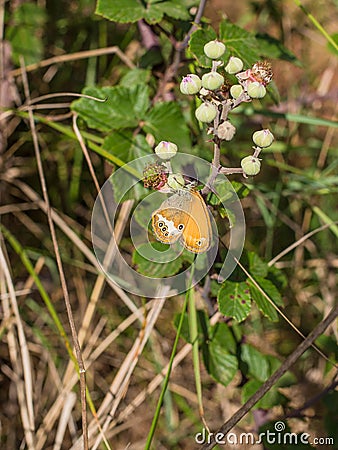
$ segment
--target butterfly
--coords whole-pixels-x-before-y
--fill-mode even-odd
[[[152,217],[152,228],[157,239],[163,243],[168,244],[172,244],[179,240],[186,249],[194,253],[202,253],[208,250],[211,243],[212,229],[208,209],[199,191],[182,189],[178,191],[162,203],[159,209],[153,212]]]

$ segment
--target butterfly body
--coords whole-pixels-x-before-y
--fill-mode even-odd
[[[211,224],[208,209],[202,197],[197,190],[183,190],[183,188],[163,202],[159,209],[152,214],[152,225],[156,238],[163,243],[172,244],[179,240],[186,249],[194,253],[203,253],[209,249],[211,241]]]

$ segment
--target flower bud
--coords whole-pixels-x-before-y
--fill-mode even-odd
[[[274,139],[274,138],[273,134],[268,129],[265,129],[254,132],[252,137],[254,142],[258,147],[263,148],[269,147],[272,143]]]
[[[266,89],[263,84],[262,84],[258,82],[252,82],[247,84],[247,91],[248,95],[252,98],[263,98],[266,94]]]
[[[231,86],[230,91],[231,96],[235,99],[237,99],[243,92],[243,87],[241,85],[237,84]]]
[[[224,69],[227,73],[232,74],[234,74],[240,72],[243,68],[243,62],[240,58],[236,57],[230,57],[230,58],[227,65],[226,65]]]
[[[246,175],[251,176],[257,175],[260,171],[261,164],[259,159],[257,157],[251,156],[247,156],[241,160],[241,166],[243,170]]]
[[[182,175],[180,174],[169,174],[168,179],[166,184],[172,189],[176,191],[183,188],[185,185],[185,181]]]
[[[199,77],[197,75],[193,74],[189,74],[183,78],[180,84],[180,90],[183,94],[188,95],[192,95],[198,93],[201,88],[201,81]]]
[[[217,136],[222,140],[231,141],[234,136],[236,132],[236,128],[228,121],[224,121],[223,123],[219,125],[216,132]]]
[[[211,103],[203,103],[195,110],[195,115],[198,120],[202,122],[208,123],[214,120],[217,114],[217,108]]]
[[[216,72],[211,72],[204,74],[202,77],[202,84],[203,88],[210,90],[215,90],[221,87],[224,82],[224,77],[218,73]]]
[[[221,57],[225,52],[226,48],[224,44],[221,42],[217,40],[213,40],[204,45],[204,52],[206,56],[212,59],[217,59]]]
[[[156,154],[160,159],[167,160],[171,159],[177,152],[177,148],[176,144],[169,142],[165,141],[161,141],[155,148],[155,152]]]

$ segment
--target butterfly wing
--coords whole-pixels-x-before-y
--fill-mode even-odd
[[[184,191],[179,191],[179,192],[170,197],[162,203],[159,209],[152,214],[152,228],[157,239],[163,243],[171,244],[177,241],[182,235],[183,230],[184,230],[189,219],[188,211],[191,209],[192,198]]]
[[[210,246],[212,231],[209,212],[205,203],[201,195],[196,190],[191,192],[192,199],[190,212],[188,214],[188,219],[185,227],[182,233],[181,240],[186,249],[194,253],[202,253],[208,250]]]

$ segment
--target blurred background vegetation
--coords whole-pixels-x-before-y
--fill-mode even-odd
[[[170,34],[180,41],[191,26],[189,21],[165,19],[151,28],[158,37],[158,45],[146,49],[138,24],[111,22],[96,14],[94,1],[13,1],[1,3],[1,63],[0,168],[1,222],[20,245],[15,248],[3,234],[1,244],[9,266],[32,365],[33,387],[32,395],[37,429],[45,435],[34,448],[52,449],[61,412],[60,407],[53,419],[48,415],[59,398],[69,357],[62,337],[48,314],[39,289],[22,256],[23,249],[66,331],[70,335],[46,214],[40,202],[42,194],[28,119],[22,67],[25,62],[31,99],[54,93],[80,93],[85,86],[113,86],[130,70],[116,53],[95,54],[95,49],[117,46],[134,65],[149,70],[149,85],[154,95],[173,54]],[[279,93],[279,103],[270,96],[263,105],[239,110],[233,118],[237,131],[235,140],[222,151],[223,165],[237,166],[241,158],[250,152],[252,132],[259,128],[271,128],[277,142],[263,154],[262,171],[253,181],[234,176],[230,179],[245,183],[250,193],[242,200],[247,224],[246,251],[254,252],[267,262],[307,233],[326,223],[327,228],[313,235],[276,263],[287,281],[287,288],[282,291],[285,314],[306,336],[335,304],[337,293],[337,227],[338,157],[336,129],[337,99],[337,53],[294,1],[252,1],[208,0],[203,20],[217,30],[221,20],[225,18],[257,36],[268,34],[291,52],[283,57],[271,55],[275,83]],[[56,230],[76,324],[80,328],[89,301],[93,298],[98,277],[97,269],[71,237],[69,230],[73,230],[85,246],[91,249],[90,227],[91,213],[97,193],[80,146],[73,133],[69,96],[37,102],[36,117],[36,128],[50,201],[64,226]],[[280,396],[263,405],[243,420],[236,430],[258,430],[262,423],[288,416],[288,426],[295,432],[307,431],[317,436],[335,436],[337,446],[337,392],[333,386],[325,392],[333,377],[333,367],[313,350],[308,350],[292,369],[294,379],[290,386],[278,389]],[[0,442],[3,449],[28,448],[17,387],[24,379],[24,360],[13,360],[11,330],[18,316],[6,312],[6,290],[3,286],[1,311],[0,380]],[[173,372],[154,448],[195,448],[194,435],[200,428],[191,359],[189,354]],[[167,363],[175,333],[173,321],[183,299],[175,298],[165,303],[151,338],[138,362],[119,410],[123,412]],[[271,324],[255,309],[241,327],[241,340],[282,361],[298,344],[301,339],[283,319]],[[123,331],[87,369],[88,386],[97,409],[143,325],[135,323]],[[202,366],[205,415],[211,429],[219,426],[243,403],[244,367],[227,387],[217,384]],[[96,348],[129,316],[130,311],[110,286],[101,289],[85,342],[91,348]],[[112,448],[124,448],[131,441],[133,449],[143,448],[158,396],[157,390],[111,429]],[[333,36],[338,17],[336,1],[303,2],[328,33]],[[60,448],[68,450],[79,435],[80,404],[77,400]],[[100,186],[117,167],[92,150],[90,155]],[[178,83],[191,64],[189,56],[181,62],[176,78],[168,88],[178,100],[187,118],[191,108],[178,92]],[[212,156],[206,135],[195,123],[193,152],[210,161]],[[337,328],[332,325],[318,341],[318,346],[333,360],[336,353]],[[205,308],[201,289],[196,289],[198,307]],[[144,307],[143,299],[132,298],[137,307]],[[188,9],[196,7],[196,2],[185,0]],[[94,133],[94,139],[100,146],[102,138]],[[92,54],[73,55],[90,50]],[[211,289],[209,299],[215,298]]]

